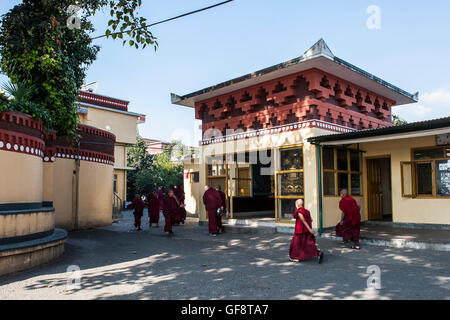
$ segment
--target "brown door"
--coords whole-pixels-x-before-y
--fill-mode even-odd
[[[379,159],[367,159],[367,188],[368,210],[368,220],[382,220],[383,216],[383,204],[382,193],[381,170],[380,163]]]

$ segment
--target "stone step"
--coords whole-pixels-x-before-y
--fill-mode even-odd
[[[259,227],[244,225],[234,225],[224,224],[224,228],[225,232],[235,234],[272,234],[277,233],[277,231],[276,227],[265,227],[257,226]]]

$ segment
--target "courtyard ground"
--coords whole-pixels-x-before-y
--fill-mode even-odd
[[[326,255],[324,263],[319,266],[315,260],[298,263],[288,262],[289,234],[244,234],[226,233],[215,238],[209,237],[205,226],[199,226],[197,219],[189,218],[185,225],[174,227],[174,237],[166,237],[162,230],[163,220],[160,228],[148,229],[148,219],[144,218],[144,230],[140,232],[132,231],[132,217],[130,212],[125,212],[123,219],[109,227],[71,233],[67,241],[65,254],[55,261],[31,270],[0,277],[0,300],[5,299],[450,299],[450,252],[390,248],[366,245],[359,252],[343,247],[336,241],[321,238],[317,242]],[[381,271],[381,289],[367,288],[367,267],[377,265]],[[76,265],[80,268],[81,281],[79,288],[68,287],[67,267]]]

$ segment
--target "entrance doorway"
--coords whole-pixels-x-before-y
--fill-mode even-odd
[[[390,157],[379,157],[381,158],[366,159],[367,169],[367,206],[368,218],[369,220],[388,221],[392,221],[392,197],[391,174],[391,164]]]
[[[272,150],[267,150],[255,151],[236,154],[228,157],[228,161],[230,170],[230,178],[232,194],[230,204],[234,218],[243,219],[248,219],[261,218],[273,220],[275,215],[274,190],[274,179],[272,167],[273,159]]]

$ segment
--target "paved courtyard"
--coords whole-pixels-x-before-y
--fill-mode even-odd
[[[162,227],[149,230],[147,217],[143,218],[145,231],[132,231],[131,213],[125,212],[125,218],[109,227],[71,233],[66,245],[66,252],[58,260],[40,267],[0,278],[0,299],[312,299],[450,299],[450,253],[446,252],[364,246],[360,252],[341,247],[335,240],[318,239],[319,246],[326,253],[325,262],[321,266],[314,261],[295,263],[289,262],[287,258],[290,236],[285,234],[237,234],[227,233],[215,238],[208,237],[206,227],[199,227],[196,219],[189,219],[186,225],[174,228],[175,236],[168,238],[162,233]],[[381,290],[367,288],[367,267],[375,264],[381,269]],[[80,288],[67,287],[68,274],[65,270],[72,265],[79,266],[81,277]]]

